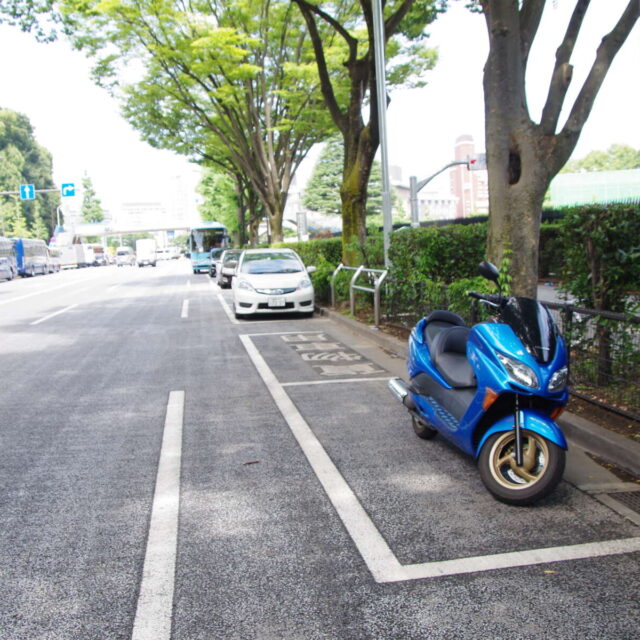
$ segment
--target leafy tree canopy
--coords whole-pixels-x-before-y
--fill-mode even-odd
[[[291,177],[311,146],[324,137],[331,122],[321,102],[311,48],[298,12],[288,0],[195,0],[185,5],[167,0],[113,0],[105,3],[94,0],[63,0],[66,22],[76,45],[96,58],[94,73],[99,83],[121,93],[125,116],[148,142],[218,166],[230,173],[245,173],[278,234]]]
[[[320,155],[303,193],[302,202],[307,209],[329,215],[340,215],[342,206],[340,191],[344,161],[344,144],[340,136],[335,136],[327,142]],[[375,161],[373,165],[369,179],[366,212],[368,216],[380,214],[382,209],[382,175],[380,162]],[[398,197],[392,190],[392,201],[394,208],[398,209]],[[399,213],[403,213],[400,208]]]
[[[33,32],[39,41],[51,41],[57,37],[56,26],[59,21],[59,15],[54,8],[55,4],[54,0],[3,0],[0,4],[0,24],[15,25],[24,31]]]
[[[231,233],[238,230],[238,201],[235,183],[231,176],[207,167],[203,172],[197,191],[203,196],[203,201],[198,208],[203,220],[221,221]]]
[[[83,196],[81,208],[81,212],[83,221],[91,223],[98,223],[104,221],[104,211],[101,204],[101,201],[97,198],[95,189],[89,176],[85,173],[82,180]]]
[[[583,158],[579,160],[572,161],[566,164],[562,172],[601,171],[632,169],[640,168],[640,151],[626,145],[615,144],[610,146],[607,151],[592,151]]]
[[[33,184],[38,189],[54,188],[52,173],[52,158],[50,153],[36,141],[31,123],[25,115],[6,109],[0,109],[0,191],[17,191],[20,184]],[[0,199],[11,206],[2,210],[6,212],[5,218],[10,215],[12,219],[24,219],[24,224],[20,223],[19,234],[14,229],[10,232],[21,237],[39,237],[48,241],[60,196],[55,193],[40,193],[34,201],[18,201],[14,203],[15,196],[2,196]]]

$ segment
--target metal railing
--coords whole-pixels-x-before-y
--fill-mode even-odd
[[[333,308],[335,308],[335,284],[336,278],[339,272],[345,270],[354,272],[349,284],[350,306],[351,315],[355,315],[355,290],[373,293],[374,297],[374,322],[376,327],[380,325],[380,297],[381,287],[387,276],[388,271],[384,269],[373,269],[367,268],[363,265],[356,267],[352,267],[346,266],[341,263],[336,269],[333,274],[330,282],[331,292],[331,303]],[[363,274],[368,278],[368,281],[371,286],[365,286],[362,284],[356,284],[358,280]]]

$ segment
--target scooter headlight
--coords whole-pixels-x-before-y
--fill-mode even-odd
[[[550,392],[557,392],[562,390],[566,387],[568,379],[568,369],[565,365],[555,372],[551,377],[548,384],[547,389]]]
[[[532,388],[538,388],[539,384],[536,374],[530,367],[518,361],[508,357],[502,354],[498,353],[498,358],[507,371],[512,380],[524,386]]]

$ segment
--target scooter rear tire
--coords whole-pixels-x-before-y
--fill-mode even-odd
[[[482,480],[489,492],[499,501],[513,505],[523,506],[532,504],[550,494],[561,480],[565,465],[565,450],[537,433],[527,430],[523,430],[524,465],[518,468],[515,463],[515,431],[498,432],[489,438],[483,447],[478,460],[479,472]]]
[[[433,438],[438,434],[437,430],[433,428],[424,422],[419,420],[416,416],[412,415],[412,423],[414,431],[419,438],[428,440]]]

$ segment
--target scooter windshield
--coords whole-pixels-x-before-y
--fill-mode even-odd
[[[550,362],[556,352],[556,327],[552,317],[546,307],[536,300],[522,297],[511,297],[503,307],[501,311],[502,320],[511,327],[533,357],[539,362],[544,364]]]

